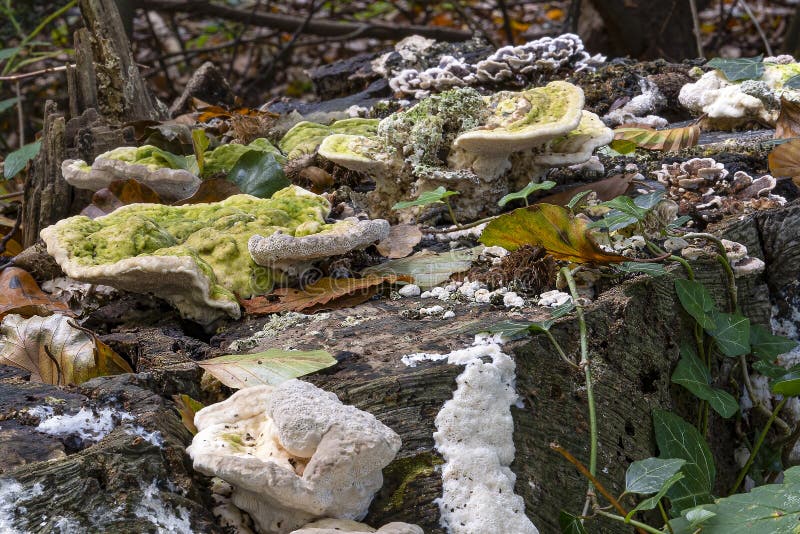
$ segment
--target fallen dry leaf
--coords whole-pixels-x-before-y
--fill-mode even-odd
[[[181,394],[177,395],[173,395],[172,398],[176,405],[176,409],[180,415],[183,424],[193,435],[197,433],[197,429],[194,423],[194,419],[195,413],[204,407],[202,403],[185,394]]]
[[[782,97],[780,111],[776,124],[774,138],[779,139],[785,139],[789,138],[800,137],[800,103],[795,102],[786,99]]]
[[[363,303],[376,294],[383,283],[393,284],[399,281],[413,282],[413,277],[401,275],[368,275],[362,278],[335,278],[325,277],[301,290],[290,288],[278,288],[270,295],[257,297],[240,301],[247,314],[253,315],[261,315],[286,311],[304,311],[311,312],[326,309],[348,307]]]
[[[318,371],[336,364],[337,360],[324,350],[303,351],[295,350],[286,350],[273,348],[262,352],[247,354],[230,354],[198,362],[198,365],[228,387],[239,389],[260,385],[277,385],[284,381]]]
[[[328,190],[333,186],[334,182],[332,175],[326,171],[316,166],[309,166],[302,169],[298,174],[299,177],[305,179],[311,184],[310,187],[311,191],[317,194],[320,194]]]
[[[110,213],[121,206],[136,203],[147,203],[164,204],[159,195],[147,185],[141,183],[134,179],[128,179],[126,180],[116,180],[110,183],[108,187],[95,192],[92,198],[92,203],[81,211],[81,214],[94,218]]]
[[[600,201],[607,201],[625,194],[629,187],[636,173],[626,173],[624,174],[618,174],[602,180],[581,186],[571,188],[556,194],[549,195],[540,199],[535,203],[551,204],[561,206],[566,206],[575,195],[585,191],[594,191]]]
[[[769,169],[771,174],[776,177],[782,177],[786,176],[791,177],[794,183],[800,186],[800,140],[791,140],[775,147],[770,153],[768,157]]]
[[[204,203],[218,202],[236,194],[240,194],[242,192],[236,184],[224,178],[215,178],[203,181],[195,192],[189,197],[176,201],[172,205],[180,205]]]
[[[526,208],[521,208],[492,220],[483,231],[480,241],[487,246],[501,246],[511,251],[515,250],[525,245],[540,246],[557,259],[580,263],[616,263],[626,261],[624,256],[605,252],[592,240],[586,220],[573,217],[569,210],[563,207],[549,204],[536,204]]]
[[[36,316],[26,319],[19,315],[7,315],[0,325],[0,363],[25,369],[31,372],[31,380],[57,385],[79,384],[94,377],[133,372],[129,364],[89,331],[76,325],[69,317],[59,314],[46,317]]]
[[[403,258],[412,253],[414,248],[420,241],[422,237],[422,232],[417,225],[407,224],[400,224],[391,226],[389,235],[383,240],[376,245],[378,252],[385,257],[393,259]]]
[[[700,128],[696,123],[685,127],[662,130],[657,130],[650,128],[641,128],[619,127],[614,130],[614,140],[626,140],[634,143],[639,147],[651,150],[676,151],[694,146],[697,144],[700,134]]]
[[[9,314],[16,314],[26,317],[37,315],[46,316],[56,312],[60,313],[71,314],[69,307],[63,302],[55,300],[43,292],[30,274],[26,271],[17,267],[8,267],[0,271],[0,319]]]

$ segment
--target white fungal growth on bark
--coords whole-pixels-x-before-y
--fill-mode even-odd
[[[525,514],[525,504],[521,496],[514,494],[516,476],[509,467],[514,458],[513,423],[510,407],[520,401],[515,391],[515,364],[511,357],[502,352],[499,337],[477,337],[474,346],[444,355],[423,353],[404,356],[402,362],[415,367],[419,361],[447,359],[448,363],[465,366],[464,370],[457,378],[457,386],[452,399],[446,402],[435,419],[436,430],[434,437],[436,448],[446,461],[442,470],[443,494],[439,501],[442,526],[452,534],[478,534],[490,532],[501,532],[519,534],[538,534],[538,530]],[[484,361],[488,356],[492,361]]]

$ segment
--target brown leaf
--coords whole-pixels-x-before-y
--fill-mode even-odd
[[[525,245],[540,246],[557,259],[578,263],[616,263],[626,261],[627,257],[603,251],[591,238],[587,222],[582,219],[573,217],[566,208],[549,204],[537,204],[526,208],[521,208],[492,220],[483,231],[480,241],[487,246],[501,246],[511,251]]]
[[[187,198],[176,201],[172,205],[181,205],[216,202],[223,200],[231,196],[242,193],[235,183],[223,178],[212,179],[204,180],[194,194]]]
[[[312,192],[319,194],[329,189],[334,183],[333,177],[327,171],[315,166],[310,166],[301,170],[298,175],[302,178],[310,182]]]
[[[17,315],[5,316],[0,327],[0,334],[4,341],[0,346],[0,363],[25,369],[31,372],[31,380],[57,385],[78,384],[99,376],[133,372],[129,364],[95,336],[92,332],[75,324],[66,316],[58,314],[47,317],[33,317],[25,319]]]
[[[69,307],[64,303],[53,299],[42,291],[31,275],[26,271],[17,267],[8,267],[0,271],[0,319],[8,314],[16,314],[28,317],[35,315],[46,316],[56,312],[67,314],[71,314]]]
[[[636,173],[626,173],[624,174],[618,174],[602,180],[588,184],[568,189],[564,191],[541,198],[536,203],[542,203],[566,206],[573,197],[577,194],[586,191],[595,191],[599,200],[604,201],[610,200],[624,194],[628,189]]]
[[[682,128],[675,128],[663,130],[655,130],[651,128],[633,128],[619,127],[614,130],[614,140],[626,140],[634,143],[639,147],[651,150],[672,151],[676,151],[697,145],[700,133],[700,128],[696,123]]]
[[[378,252],[385,257],[393,259],[403,258],[412,253],[414,248],[420,241],[422,237],[422,233],[417,225],[407,224],[400,224],[391,227],[389,235],[383,240],[376,245]]]
[[[781,103],[780,112],[776,124],[774,138],[781,139],[800,137],[800,103],[791,101],[781,97]]]
[[[791,177],[794,183],[800,186],[800,140],[796,139],[781,144],[775,147],[768,156],[769,168],[771,174],[776,177],[782,177],[787,176]]]
[[[413,277],[400,275],[369,275],[362,278],[333,278],[325,277],[301,290],[289,288],[279,288],[270,295],[240,301],[246,312],[252,315],[261,315],[286,311],[318,311],[322,309],[328,309],[354,306],[364,302],[376,294],[380,285],[387,283],[392,284],[400,281],[413,282]]]
[[[136,203],[147,203],[164,204],[159,195],[148,186],[133,179],[117,180],[110,183],[108,187],[95,192],[92,198],[92,204],[81,211],[81,214],[91,218],[95,218],[110,213],[121,206]]]
[[[194,423],[194,419],[195,413],[204,407],[202,403],[185,394],[181,394],[177,395],[173,395],[172,398],[176,405],[176,408],[181,417],[182,423],[193,435],[197,433],[197,429]]]

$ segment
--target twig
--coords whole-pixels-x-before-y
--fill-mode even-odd
[[[60,365],[58,361],[51,352],[47,344],[42,344],[45,353],[51,361],[55,364],[57,373],[57,381],[55,385],[59,385],[61,383],[63,374]]]
[[[704,54],[702,44],[700,28],[700,24],[696,0],[689,0],[693,23],[693,28],[695,36],[698,55],[699,58],[703,58]]]
[[[13,198],[16,198],[24,195],[24,191],[17,191],[17,192],[1,195],[0,196],[0,200],[5,200]]]
[[[24,146],[25,142],[24,137],[24,120],[23,101],[21,91],[21,85],[19,79],[15,83],[15,89],[17,100],[16,104],[18,112],[19,143],[20,147]]]
[[[501,12],[503,20],[503,29],[506,34],[507,38],[507,44],[514,45],[514,37],[509,14],[505,1],[506,0],[497,0],[497,4]]]
[[[640,530],[652,534],[663,534],[663,531],[654,528],[646,524],[632,519],[626,521],[625,517],[622,517],[600,510],[596,512],[602,516],[636,526]]]
[[[746,12],[750,18],[754,25],[765,47],[766,52],[768,56],[772,56],[773,52],[768,40],[759,22],[756,18],[754,14],[749,6],[745,0],[737,0],[740,5]]]
[[[7,81],[16,81],[49,73],[53,72],[57,72],[64,71],[69,67],[75,67],[75,64],[71,64],[69,65],[65,65],[54,67],[47,68],[32,72],[13,75],[5,76],[0,76],[0,82]]]
[[[145,9],[159,10],[169,12],[187,12],[196,17],[205,15],[239,22],[253,26],[269,27],[288,32],[294,32],[303,25],[303,17],[260,12],[256,14],[203,0],[190,2],[182,0],[143,0],[138,7]],[[307,25],[305,33],[322,36],[340,36],[364,28],[363,37],[394,40],[415,34],[444,41],[468,41],[472,36],[471,32],[451,28],[410,25],[406,26],[387,23],[368,23],[320,20],[314,20]]]

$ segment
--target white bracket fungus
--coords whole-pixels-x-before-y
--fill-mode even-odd
[[[424,531],[418,526],[406,523],[398,522],[388,523],[377,530],[363,523],[348,520],[334,519],[324,519],[307,524],[302,528],[294,531],[290,534],[336,534],[350,532],[361,532],[381,534],[424,534]]]
[[[374,494],[383,485],[382,468],[391,462],[402,444],[399,436],[369,413],[341,403],[336,395],[299,380],[289,380],[276,387],[256,386],[238,391],[227,400],[202,409],[194,416],[198,432],[187,451],[193,459],[195,469],[207,475],[219,477],[233,486],[232,502],[252,517],[259,530],[264,533],[288,533],[315,519],[327,517],[358,520],[365,516]]]

